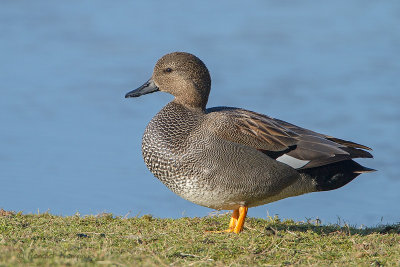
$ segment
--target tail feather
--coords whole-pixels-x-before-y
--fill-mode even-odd
[[[354,173],[362,174],[363,173],[369,173],[377,171],[377,170],[370,168],[365,167],[360,165],[360,166],[364,168],[361,170],[355,170]]]
[[[349,183],[359,175],[363,173],[372,172],[376,170],[365,167],[352,160],[345,160],[330,164],[309,169],[305,169],[297,170],[303,175],[314,181],[316,189],[316,191],[327,191],[337,189]]]

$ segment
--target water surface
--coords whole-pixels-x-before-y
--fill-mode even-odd
[[[0,11],[1,57],[0,84],[0,208],[34,213],[38,211],[64,215],[109,212],[118,215],[152,214],[159,217],[204,216],[213,211],[183,200],[172,193],[147,170],[141,157],[141,136],[147,123],[172,97],[163,93],[148,95],[138,99],[123,99],[124,94],[147,80],[157,59],[164,54],[173,51],[186,51],[198,55],[209,67],[213,82],[209,106],[238,106],[273,116],[310,129],[373,147],[375,159],[359,162],[380,171],[361,176],[347,186],[335,191],[309,194],[250,209],[249,215],[264,218],[269,214],[299,220],[320,218],[325,223],[338,222],[338,217],[351,224],[370,225],[400,221],[399,137],[400,127],[400,4],[395,1],[352,1],[318,2],[256,1],[250,4],[237,1],[202,1],[194,4],[184,1],[148,1],[139,3],[98,1],[72,4],[66,1],[3,1]]]

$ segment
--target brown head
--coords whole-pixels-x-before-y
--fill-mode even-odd
[[[201,60],[195,56],[191,54],[183,52],[174,52],[163,56],[160,60],[158,60],[154,68],[153,74],[150,80],[137,89],[127,93],[125,97],[137,97],[149,93],[157,91],[161,91],[169,93],[176,97],[174,101],[186,106],[205,109],[207,102],[211,86],[211,79],[207,68]]]

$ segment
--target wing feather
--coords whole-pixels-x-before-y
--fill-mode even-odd
[[[370,148],[363,145],[318,133],[265,115],[243,109],[226,107],[209,108],[207,111],[208,116],[213,116],[213,127],[210,127],[216,135],[228,140],[255,148],[267,155],[273,158],[283,162],[295,168],[306,169],[325,165],[340,161],[356,158],[369,158],[373,156],[365,150],[371,150]]]

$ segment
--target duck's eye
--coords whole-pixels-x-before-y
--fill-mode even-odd
[[[172,72],[172,69],[171,68],[167,68],[166,70],[165,68],[165,72],[169,72],[168,73]]]

